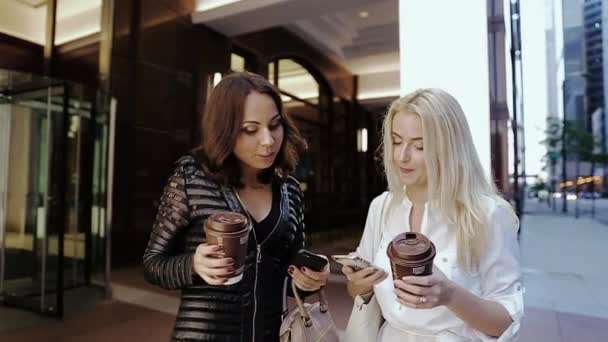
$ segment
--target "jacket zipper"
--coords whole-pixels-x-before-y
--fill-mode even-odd
[[[256,334],[255,326],[257,311],[257,294],[258,272],[258,266],[261,262],[262,258],[261,250],[262,246],[275,231],[281,219],[283,206],[282,204],[283,192],[281,186],[281,198],[279,198],[279,217],[274,226],[272,230],[266,238],[259,244],[257,238],[255,231],[252,226],[253,235],[256,245],[256,262],[255,266],[254,289],[254,307],[252,327],[252,341],[255,342],[255,338]],[[233,190],[243,210],[249,218],[251,226],[253,224],[253,219],[250,213],[249,213],[237,192],[235,188]],[[272,209],[272,202],[271,204],[271,211]]]

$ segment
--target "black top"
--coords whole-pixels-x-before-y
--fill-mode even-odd
[[[181,289],[181,300],[172,335],[171,341],[279,342],[279,328],[281,323],[282,291],[291,255],[304,246],[303,198],[297,181],[291,177],[284,178],[276,177],[278,196],[273,195],[273,204],[277,203],[279,209],[271,209],[278,217],[278,224],[268,217],[277,226],[262,245],[256,245],[250,233],[243,280],[235,284],[217,286],[206,284],[203,279],[193,273],[192,258],[197,246],[207,240],[203,228],[207,218],[214,213],[229,211],[245,214],[234,189],[218,184],[209,177],[207,167],[189,155],[178,160],[174,173],[169,179],[162,195],[158,212],[143,259],[145,277],[152,283],[168,289]]]
[[[272,204],[271,209],[267,216],[258,222],[253,219],[253,228],[255,232],[258,243],[260,243],[266,239],[274,229],[277,225],[278,221],[280,217],[280,187],[275,180],[272,184]]]

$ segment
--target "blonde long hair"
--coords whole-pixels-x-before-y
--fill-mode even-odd
[[[402,200],[405,194],[404,188],[393,160],[391,135],[393,118],[398,111],[417,114],[421,120],[423,133],[429,204],[447,223],[451,230],[455,229],[457,237],[459,263],[464,269],[477,269],[488,237],[488,197],[503,201],[492,182],[486,176],[478,156],[466,118],[461,107],[455,98],[441,89],[420,89],[392,102],[384,121],[383,132],[383,159],[389,190],[397,201]]]

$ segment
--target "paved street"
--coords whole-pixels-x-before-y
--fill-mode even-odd
[[[567,213],[562,213],[563,203],[563,199],[554,199],[555,211],[546,203],[539,204],[535,198],[527,201],[528,202],[527,207],[529,211],[536,213],[544,213],[549,215],[553,214],[570,216],[574,217],[575,215],[577,205],[580,218],[591,218],[604,224],[608,225],[608,199],[596,199],[594,204],[592,199],[585,199],[581,198],[576,201],[572,200],[567,201]]]

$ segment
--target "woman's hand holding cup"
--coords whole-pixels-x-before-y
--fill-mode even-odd
[[[234,267],[234,259],[226,257],[221,247],[217,245],[212,245],[204,243],[197,246],[193,259],[193,271],[197,274],[206,282],[211,285],[222,285],[232,276],[235,270]]]
[[[402,304],[414,308],[424,308],[428,309],[443,305],[448,305],[452,301],[453,295],[456,289],[457,285],[453,282],[438,268],[434,266],[432,274],[427,276],[407,276],[394,281],[395,290],[394,291],[398,301]]]

